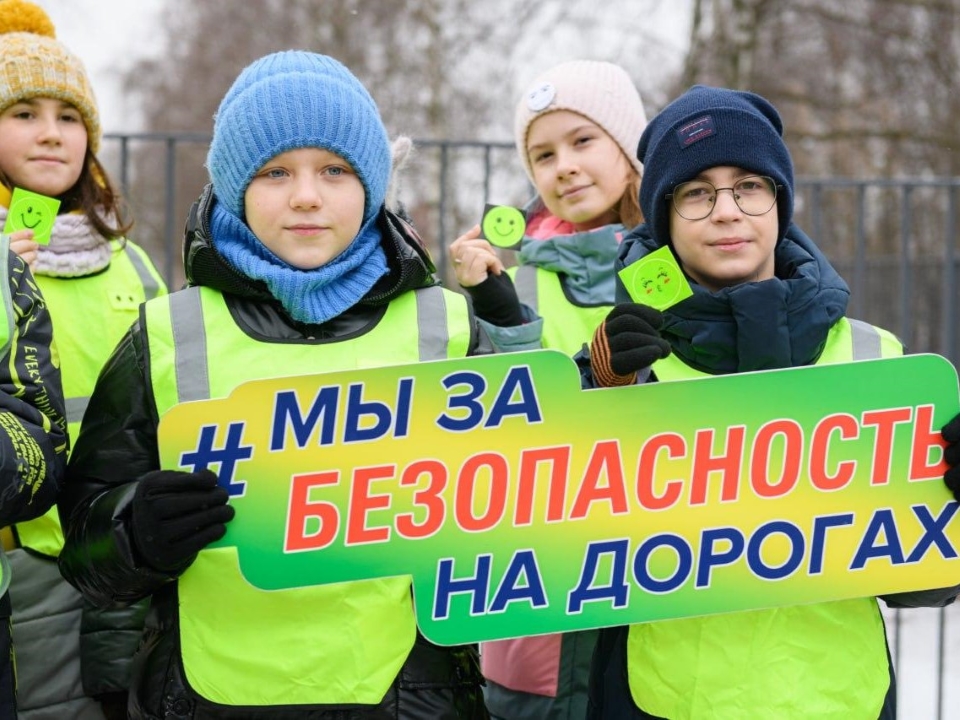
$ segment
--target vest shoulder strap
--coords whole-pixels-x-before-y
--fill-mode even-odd
[[[158,296],[165,287],[143,250],[127,240],[123,245],[123,252],[136,272],[144,291],[145,300],[150,300]]]
[[[872,359],[902,355],[903,347],[901,342],[890,332],[860,320],[848,318],[843,318],[841,322],[845,322],[849,324],[851,336],[852,360]]]
[[[539,313],[538,290],[538,268],[533,265],[521,265],[517,267],[515,275],[515,285],[520,301]]]
[[[903,344],[890,332],[866,322],[843,317],[829,331],[826,344],[816,364],[822,364],[895,357],[903,354]],[[658,380],[665,381],[684,379],[707,376],[708,374],[691,368],[675,355],[671,355],[655,363],[653,368]]]
[[[3,304],[3,318],[0,318],[0,357],[6,356],[10,348],[15,324],[15,313],[11,291],[10,278],[10,258],[9,237],[0,232],[0,270],[2,274],[3,281],[0,285],[0,300]]]

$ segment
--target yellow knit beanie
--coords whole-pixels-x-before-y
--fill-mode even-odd
[[[82,62],[55,39],[55,28],[42,8],[26,0],[0,0],[0,113],[21,100],[40,97],[54,98],[70,103],[80,112],[87,130],[89,147],[94,154],[99,148],[101,132],[95,97]]]

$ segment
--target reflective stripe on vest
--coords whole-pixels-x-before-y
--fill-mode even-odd
[[[392,578],[265,592],[251,586],[240,573],[236,547],[202,550],[194,564],[178,579],[181,657],[190,687],[208,700],[226,705],[257,706],[355,703],[377,704],[389,689],[413,645],[416,632],[409,578]],[[227,396],[241,382],[268,377],[348,370],[465,356],[469,349],[470,321],[465,297],[433,286],[407,293],[391,302],[378,324],[362,336],[329,343],[264,343],[251,338],[236,325],[221,294],[206,288],[188,288],[147,304],[144,313],[148,337],[151,383],[160,415],[180,401]]]
[[[413,291],[412,296],[415,300],[415,321],[418,341],[415,355],[406,335],[400,334],[386,341],[395,347],[395,353],[388,362],[381,359],[384,328],[397,326],[402,319],[393,319],[402,306],[409,313],[413,308],[406,308],[411,301],[407,294],[391,304],[375,330],[347,343],[342,342],[318,345],[303,345],[309,348],[324,347],[324,358],[318,359],[315,352],[310,351],[311,359],[321,364],[323,371],[330,371],[326,358],[329,348],[338,348],[338,353],[349,346],[353,360],[338,355],[335,361],[342,364],[339,369],[357,369],[466,356],[470,335],[463,336],[462,327],[469,327],[465,300],[458,294],[434,286]],[[211,397],[207,358],[207,333],[204,313],[209,301],[201,302],[201,295],[207,297],[214,291],[204,288],[197,289],[189,288],[168,296],[173,308],[172,324],[168,317],[155,321],[169,325],[174,351],[173,376],[157,388],[165,395],[164,407],[168,408],[177,403]],[[236,335],[246,337],[237,329]],[[167,397],[174,390],[176,395]]]
[[[763,720],[804,717],[835,720],[878,717],[890,682],[883,620],[874,597],[630,625],[627,641],[628,682],[634,703],[644,711],[655,716],[680,720],[708,717],[714,720]],[[830,329],[826,346],[816,364],[844,362],[902,355],[902,346],[891,333],[859,321],[842,319]],[[654,364],[654,371],[661,382],[706,376],[672,355]]]
[[[4,314],[3,321],[0,321],[0,357],[7,357],[10,349],[15,326],[14,307],[11,292],[11,279],[9,261],[10,248],[8,235],[0,234],[0,264],[2,264],[2,290],[0,290],[0,298],[3,302]]]
[[[825,364],[897,356],[902,354],[902,344],[892,333],[859,320],[841,318],[829,331],[826,344],[816,364]],[[668,381],[706,377],[710,375],[690,367],[674,354],[653,364],[654,373],[659,381]]]
[[[109,267],[101,273],[82,277],[55,277],[36,275],[36,281],[43,295],[54,325],[57,348],[61,361],[61,371],[69,435],[75,441],[99,371],[125,332],[138,317],[140,304],[155,297],[166,288],[145,257],[144,251],[129,242],[111,241],[112,258]],[[64,541],[57,510],[54,506],[45,514],[33,520],[17,524],[16,531],[20,545],[49,557],[58,557]]]
[[[612,308],[612,304],[587,307],[575,305],[564,294],[559,276],[555,273],[530,265],[521,265],[508,269],[508,274],[513,278],[519,299],[543,317],[542,347],[559,350],[571,356],[580,351],[583,345],[591,340],[594,332]]]
[[[102,272],[82,277],[54,277],[38,274],[37,282],[45,299],[56,329],[56,342],[61,359],[67,359],[62,371],[69,434],[75,439],[99,371],[125,332],[138,317],[140,305],[167,290],[141,249],[130,242],[111,241],[112,255],[110,265]],[[97,324],[91,328],[91,319]]]

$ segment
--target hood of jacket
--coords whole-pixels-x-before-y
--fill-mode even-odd
[[[213,206],[217,201],[211,185],[207,185],[189,212],[184,236],[183,259],[187,284],[207,286],[224,293],[273,305],[286,315],[279,302],[269,291],[265,283],[247,276],[237,270],[215,249],[211,240],[210,219]],[[412,226],[395,213],[382,208],[377,219],[382,235],[381,244],[387,258],[388,270],[357,304],[368,307],[382,307],[399,295],[409,290],[438,284],[435,266],[422,240]]]
[[[748,282],[711,292],[687,278],[694,294],[664,311],[664,324],[660,332],[671,344],[674,353],[693,368],[713,374],[722,374],[801,366],[815,362],[824,348],[830,328],[845,315],[849,297],[849,288],[812,240],[792,223],[775,250],[775,278],[758,282]],[[618,270],[659,248],[644,224],[633,230],[621,244],[617,262]],[[622,283],[617,282],[617,302],[629,302],[630,298]]]
[[[556,221],[539,199],[526,208],[528,230],[521,242],[518,259],[521,264],[532,265],[562,276],[565,288],[578,303],[587,306],[612,303],[616,290],[614,263],[616,259],[621,239],[626,231],[623,225],[617,224],[608,225],[588,231],[576,232],[569,224]]]

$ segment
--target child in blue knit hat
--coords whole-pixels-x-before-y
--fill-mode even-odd
[[[646,221],[623,240],[617,259],[618,270],[669,244],[693,290],[693,295],[661,312],[632,302],[622,286],[618,288],[618,304],[595,332],[587,357],[579,356],[586,386],[612,386],[809,365],[903,354],[902,344],[887,331],[846,317],[848,287],[813,242],[793,222],[793,168],[778,112],[766,99],[748,92],[695,85],[649,122],[639,141],[638,156],[646,171],[639,198]],[[669,718],[679,720],[698,718],[895,718],[896,710],[895,680],[886,645],[883,621],[876,598],[867,598],[648,623],[602,631],[592,669],[590,718]],[[884,596],[889,607],[943,606],[954,601],[960,587]],[[945,428],[948,487],[960,497],[960,416]]]
[[[239,383],[283,374],[300,375],[467,356],[488,350],[465,296],[440,288],[433,265],[413,229],[384,206],[391,170],[391,148],[374,100],[347,68],[331,57],[300,50],[266,55],[243,70],[219,105],[207,162],[211,182],[189,214],[184,249],[187,288],[143,305],[140,320],[119,344],[95,388],[72,457],[60,508],[67,539],[60,559],[63,575],[97,604],[126,603],[151,596],[151,620],[135,664],[129,707],[130,717],[331,718],[397,719],[486,718],[475,646],[437,647],[417,632],[408,577],[264,592],[244,582],[235,561],[205,546],[222,537],[235,512],[212,469],[189,472],[160,468],[156,436],[159,418],[177,402],[227,396]],[[207,588],[230,587],[229,598]]]

